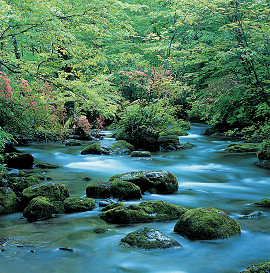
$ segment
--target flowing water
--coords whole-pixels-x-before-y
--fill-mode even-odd
[[[28,146],[20,149],[34,154],[35,163],[48,162],[62,165],[63,168],[51,170],[47,175],[52,177],[54,181],[66,184],[70,190],[72,196],[84,196],[86,187],[89,182],[83,180],[84,176],[99,181],[107,181],[109,177],[117,173],[142,170],[168,170],[175,174],[179,182],[179,191],[172,195],[145,194],[143,200],[162,200],[188,208],[205,207],[214,207],[222,210],[240,222],[242,234],[228,239],[205,241],[190,241],[173,232],[176,220],[171,221],[122,225],[107,224],[99,218],[100,207],[88,212],[58,215],[54,218],[30,223],[22,218],[22,213],[16,213],[0,216],[0,238],[10,239],[0,253],[0,273],[29,272],[63,272],[67,273],[96,272],[100,273],[123,272],[142,273],[146,272],[163,273],[211,273],[239,272],[253,263],[269,260],[270,254],[270,212],[268,208],[253,207],[252,203],[265,197],[269,198],[270,180],[270,170],[262,169],[255,165],[255,155],[226,153],[224,151],[229,141],[201,135],[206,126],[197,124],[191,128],[188,136],[180,137],[180,142],[190,142],[198,146],[193,149],[180,151],[154,153],[152,158],[143,159],[112,155],[80,155],[81,147],[66,147],[59,143]],[[182,248],[154,250],[142,250],[120,246],[119,242],[126,234],[145,226],[152,227],[175,239],[182,244]],[[262,212],[263,216],[252,218],[247,218],[243,216],[258,210]],[[102,227],[110,229],[105,233],[97,234],[92,231],[96,227]],[[113,141],[114,139],[104,138],[103,145]],[[65,251],[58,248],[71,248],[73,252]],[[125,202],[128,204],[137,202]]]

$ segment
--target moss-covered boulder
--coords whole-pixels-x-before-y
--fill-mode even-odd
[[[186,210],[185,208],[171,204],[172,203],[167,203],[161,200],[156,201],[146,201],[142,202],[137,205],[122,206],[118,206],[112,209],[105,211],[100,214],[100,218],[104,220],[109,223],[122,224],[132,223],[147,222],[162,220],[167,220],[176,219],[180,217]]]
[[[110,198],[111,192],[111,183],[105,182],[100,182],[94,181],[89,183],[86,189],[86,196],[92,198],[102,198],[100,199]]]
[[[139,186],[142,192],[146,192],[147,191],[151,193],[155,193],[166,194],[176,192],[178,189],[178,183],[177,179],[174,174],[168,171],[139,171],[135,172],[130,172],[122,174],[117,174],[113,176],[108,180],[111,181],[116,181],[129,182],[133,183],[138,186]]]
[[[124,140],[120,140],[115,143],[114,143],[110,149],[110,150],[112,154],[123,155],[129,155],[131,152],[135,150],[134,146],[126,141]]]
[[[63,167],[61,166],[56,164],[50,163],[40,163],[35,165],[36,168],[49,169],[53,169]]]
[[[13,191],[17,193],[21,193],[24,189],[34,185],[40,184],[41,181],[39,177],[35,175],[29,175],[23,174],[25,175],[17,174],[11,175],[5,174],[1,180],[0,178],[0,186],[8,187],[12,189]]]
[[[158,230],[152,228],[146,227],[133,232],[132,232],[128,234],[123,238],[121,240],[121,245],[126,245],[143,249],[153,249],[164,248],[181,247],[181,244],[175,240],[169,237]]]
[[[82,155],[89,154],[101,154],[102,152],[101,145],[99,143],[95,142],[96,143],[93,143],[84,148],[81,152]]]
[[[69,213],[74,212],[92,211],[95,207],[95,201],[91,198],[72,197],[71,197],[64,200],[65,211]]]
[[[19,169],[28,169],[33,167],[34,162],[34,158],[31,154],[27,153],[19,153],[13,152],[15,153],[11,153],[5,154],[3,163],[7,165],[7,167]]]
[[[47,198],[50,201],[63,201],[70,196],[69,190],[68,189],[65,185],[58,183],[47,183],[36,186],[29,187],[24,190],[23,189],[22,195],[23,205],[27,204],[30,200],[38,196],[42,196]]]
[[[269,273],[270,271],[270,261],[267,261],[265,262],[254,264],[250,266],[245,270],[240,272],[241,273]]]
[[[51,218],[54,213],[54,206],[50,201],[50,200],[44,197],[40,197],[40,196],[32,199],[28,205],[24,210],[22,215],[30,221],[34,221]]]
[[[62,201],[52,201],[51,203],[53,204],[54,208],[54,214],[60,214],[65,213],[65,209],[64,202]]]
[[[270,207],[270,199],[266,198],[264,198],[258,201],[253,203],[253,205],[263,207]]]
[[[158,141],[159,145],[159,150],[165,151],[178,150],[178,145],[180,145],[179,138],[177,135],[166,133],[168,134],[163,133],[165,134],[159,135]]]
[[[111,181],[113,182],[92,182],[88,185],[86,189],[86,193],[87,197],[96,198],[109,198],[111,197],[116,198],[120,200],[134,200],[139,199],[142,197],[140,188],[134,184],[129,182],[115,181]]]
[[[0,187],[0,215],[3,214],[15,211],[18,203],[18,199],[15,193],[9,188],[4,187]]]
[[[227,238],[233,235],[237,235],[241,233],[240,224],[235,220],[230,217],[222,211],[214,208],[196,208],[187,211],[180,217],[175,226],[174,229],[175,232],[191,240],[203,240],[222,239]]]
[[[131,152],[130,156],[133,157],[150,157],[152,156],[151,152],[147,151],[135,151]]]
[[[225,150],[226,152],[241,153],[256,153],[258,150],[258,144],[250,143],[232,143],[228,144],[226,149]]]
[[[101,209],[102,212],[109,211],[107,210],[113,209],[117,207],[122,207],[126,205],[122,202],[116,202],[118,203],[113,203],[108,205]]]
[[[178,149],[181,150],[185,150],[192,149],[197,146],[189,142],[185,142],[187,143],[180,143],[180,145],[178,145]]]

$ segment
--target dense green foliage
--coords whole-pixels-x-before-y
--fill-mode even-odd
[[[0,147],[9,136],[6,131],[15,136],[23,133],[43,140],[64,138],[71,130],[76,133],[90,135],[93,128],[102,129],[104,125],[121,120],[122,129],[133,132],[140,126],[147,126],[151,132],[154,127],[158,134],[166,127],[175,123],[178,118],[204,121],[219,128],[234,132],[241,131],[248,135],[259,135],[264,139],[268,137],[270,132],[269,118],[270,112],[269,78],[270,48],[269,15],[270,7],[268,1],[235,0],[193,1],[135,0],[121,1],[115,0],[95,1],[75,0],[41,0],[38,4],[34,1],[0,0]]]

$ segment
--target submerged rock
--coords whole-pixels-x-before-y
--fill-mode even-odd
[[[65,146],[80,146],[83,144],[79,141],[75,140],[68,140],[66,141],[65,142]]]
[[[257,160],[256,165],[263,168],[270,169],[270,160]]]
[[[134,184],[129,182],[123,181],[115,181],[111,182],[92,182],[88,185],[86,189],[86,193],[87,197],[96,198],[110,198],[110,197],[119,199],[120,200],[134,200],[139,199],[142,197],[140,188]]]
[[[203,240],[222,239],[227,238],[233,235],[237,235],[241,233],[240,224],[235,220],[230,217],[222,211],[214,208],[196,208],[187,211],[180,217],[175,226],[174,229],[175,232],[189,239],[194,240]]]
[[[134,151],[132,152],[131,152],[130,156],[133,157],[149,157],[153,156],[151,154],[151,152],[147,151]]]
[[[23,189],[22,195],[23,203],[26,204],[32,199],[38,196],[42,196],[48,198],[48,200],[53,201],[62,201],[69,197],[70,194],[68,189],[65,185],[58,183],[45,183],[47,184],[43,184],[36,186],[29,187],[24,190]]]
[[[9,213],[15,211],[16,207],[17,207],[18,199],[15,193],[9,188],[4,187],[0,187],[0,215],[2,214]]]
[[[180,217],[186,210],[184,207],[176,206],[170,203],[166,203],[161,200],[156,201],[146,201],[142,202],[137,205],[128,205],[130,206],[120,205],[114,208],[107,210],[100,214],[100,218],[110,223],[121,224],[133,223],[146,222],[161,220],[167,220],[176,219]]]
[[[77,212],[90,211],[94,209],[95,207],[95,201],[91,198],[72,197],[65,199],[64,202],[65,211],[68,212]]]
[[[28,169],[33,167],[34,162],[34,158],[31,154],[27,153],[20,153],[15,152],[11,153],[5,154],[4,158],[3,163],[7,165],[7,167],[19,169]]]
[[[110,181],[114,181],[131,182],[140,187],[141,191],[144,192],[157,193],[166,194],[176,192],[178,189],[178,183],[177,179],[174,174],[168,171],[139,171],[135,172],[130,172],[122,174],[117,174],[113,176],[108,180]]]
[[[270,199],[266,198],[264,198],[259,201],[253,203],[253,205],[263,207],[270,207]]]
[[[123,238],[121,240],[121,244],[123,245],[127,245],[144,249],[149,249],[166,248],[177,247],[181,247],[181,244],[175,240],[169,237],[158,230],[152,228],[146,227],[133,232],[132,232],[128,234]]]
[[[104,233],[108,231],[108,229],[107,228],[97,227],[99,228],[94,228],[93,231],[98,234]]]
[[[270,271],[270,261],[267,261],[265,262],[254,264],[249,267],[245,270],[240,272],[241,273],[269,273]]]
[[[27,220],[31,221],[35,221],[45,219],[51,218],[54,213],[54,207],[50,200],[44,197],[39,196],[34,198],[29,202],[28,206],[24,209],[23,214],[24,217],[28,219]]]

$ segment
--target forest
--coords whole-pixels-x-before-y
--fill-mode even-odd
[[[23,146],[30,143],[66,143],[73,137],[81,141],[103,140],[102,130],[113,130],[115,139],[134,146],[134,149],[152,152],[179,150],[179,137],[188,135],[187,131],[196,123],[206,127],[205,135],[235,140],[242,144],[229,144],[227,150],[234,152],[253,152],[258,161],[257,165],[267,172],[270,167],[270,2],[266,0],[127,0],[39,0],[0,0],[0,174],[2,178],[8,176],[9,166],[8,150],[11,145]],[[98,146],[87,147],[80,154],[91,154],[91,149],[96,149],[103,154],[112,152]],[[188,149],[196,146],[188,142],[180,148]]]

